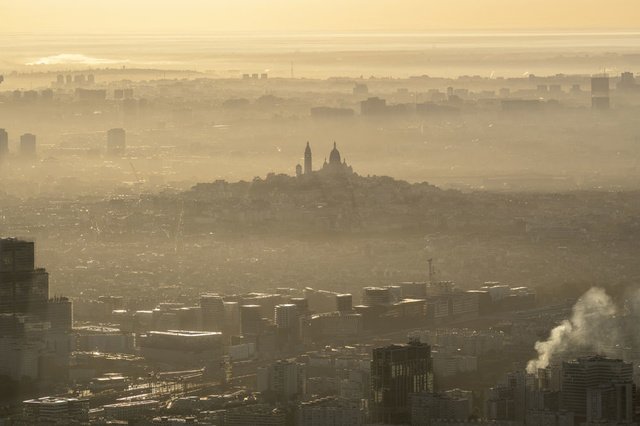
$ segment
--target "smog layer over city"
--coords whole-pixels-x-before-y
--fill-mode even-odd
[[[637,426],[640,422],[640,4],[635,0],[366,0],[156,0],[56,0],[0,0],[0,297],[0,425],[77,425],[340,426],[359,425],[492,426]]]

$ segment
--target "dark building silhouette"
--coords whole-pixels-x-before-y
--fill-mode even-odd
[[[3,350],[0,350],[0,375],[8,377],[17,382],[25,380],[36,381],[56,381],[65,380],[68,376],[69,357],[71,348],[72,304],[67,298],[57,297],[49,300],[49,289],[48,274],[43,268],[35,268],[34,243],[13,238],[0,239],[0,335]]]
[[[353,169],[347,164],[345,159],[342,159],[340,152],[337,148],[337,145],[334,141],[334,145],[329,157],[329,161],[327,163],[326,156],[322,168],[316,173],[328,174],[332,175],[353,174]],[[312,164],[312,154],[309,142],[307,142],[304,155],[304,174],[307,175],[313,173]],[[298,172],[296,172],[297,176]]]
[[[443,420],[457,420],[466,421],[469,417],[471,413],[471,405],[469,399],[457,397],[450,395],[424,392],[426,393],[416,393],[411,395],[411,425],[430,425],[432,421],[436,419]]]
[[[276,326],[276,330],[279,347],[284,347],[298,342],[300,333],[300,311],[297,305],[292,303],[276,305],[274,309],[274,322]]]
[[[5,129],[0,129],[0,158],[5,157],[7,156],[9,151],[8,138],[8,134]]]
[[[307,142],[307,143],[304,154],[304,174],[310,174],[312,171],[312,154],[309,142]]]
[[[332,164],[340,164],[341,162],[341,157],[340,153],[337,148],[337,145],[334,141],[334,146],[331,152],[330,151],[329,163]]]
[[[35,267],[34,243],[13,238],[0,239],[0,314],[11,314],[15,316],[26,316],[48,321],[51,331],[69,333],[72,327],[72,308],[70,300],[63,297],[49,298],[49,285],[48,274],[45,269]]]
[[[43,317],[46,309],[49,293],[48,273],[43,269],[35,269],[34,243],[11,238],[0,239],[0,313],[25,314],[36,314]]]
[[[202,325],[204,330],[211,331],[224,331],[225,321],[225,310],[223,298],[216,294],[203,294],[200,298],[200,304],[202,319]]]
[[[110,156],[120,156],[124,155],[126,147],[126,134],[124,129],[120,128],[112,128],[107,133],[107,154]]]
[[[351,167],[346,164],[346,159],[342,159],[336,143],[334,141],[334,146],[330,154],[328,164],[325,159],[325,161],[323,165],[322,172],[333,174],[350,174],[354,172]]]
[[[352,90],[354,95],[367,95],[369,92],[368,87],[366,84],[362,83],[356,83],[353,88],[353,90]]]
[[[260,333],[262,320],[261,309],[261,305],[241,305],[240,309],[241,331],[242,336],[254,336]]]
[[[56,297],[49,299],[47,306],[47,315],[50,325],[50,329],[54,332],[70,333],[72,331],[73,319],[72,303],[67,297]]]
[[[386,100],[376,97],[371,97],[366,100],[361,101],[360,105],[361,109],[361,115],[377,115],[386,113],[387,109]]]
[[[633,424],[634,404],[633,402],[634,386],[632,382],[624,383],[611,383],[588,389],[587,394],[587,424],[594,424],[603,423],[606,424]]]
[[[53,100],[54,94],[53,90],[49,89],[45,89],[40,92],[40,98],[44,101],[49,101]]]
[[[297,307],[297,311],[299,316],[304,316],[309,314],[309,304],[308,299],[304,298],[296,297],[290,299],[290,303],[295,305]]]
[[[329,107],[324,106],[320,107],[314,107],[310,109],[311,116],[315,118],[322,118],[331,119],[342,118],[353,117],[354,114],[354,110],[350,108],[345,108]]]
[[[106,98],[106,90],[100,89],[94,89],[76,88],[75,93],[77,100],[83,102],[91,104],[92,103],[98,103],[103,102]]]
[[[416,341],[411,341],[407,344],[396,344],[374,349],[371,364],[371,397],[370,406],[372,422],[390,424],[397,424],[410,423],[410,394],[434,391],[432,362],[430,346]]]
[[[594,76],[591,79],[591,84],[592,108],[597,109],[610,109],[609,84],[609,76],[605,74],[602,75]]]
[[[279,360],[267,366],[258,368],[256,380],[258,391],[262,393],[266,399],[272,402],[286,403],[300,398],[304,396],[306,392],[306,370],[305,365],[291,360]]]
[[[36,136],[33,134],[27,133],[20,136],[20,155],[25,158],[36,158]]]
[[[539,111],[543,108],[543,103],[538,99],[503,99],[500,103],[503,111],[517,111],[528,112]]]
[[[613,359],[601,356],[593,356],[579,358],[575,360],[563,362],[562,367],[561,400],[562,408],[573,413],[578,417],[583,418],[587,417],[587,396],[590,389],[598,388],[616,383],[631,383],[633,375],[633,367],[631,363],[625,362],[619,359]]]
[[[352,295],[350,294],[337,294],[336,297],[336,310],[342,312],[352,311],[353,309],[352,299]]]
[[[26,101],[32,102],[37,100],[38,98],[38,92],[34,90],[28,90],[23,93],[23,99]]]
[[[632,72],[622,72],[620,78],[620,80],[617,86],[618,89],[635,89],[637,88],[634,75]]]

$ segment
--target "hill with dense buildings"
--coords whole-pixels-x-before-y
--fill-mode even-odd
[[[410,183],[387,177],[364,177],[354,174],[334,176],[315,175],[294,177],[271,174],[264,179],[257,178],[250,182],[229,183],[222,181],[199,184],[188,191],[177,196],[184,211],[184,226],[191,232],[211,231],[249,233],[280,233],[300,236],[336,232],[357,236],[427,233],[465,234],[476,237],[519,236],[534,240],[574,241],[605,240],[619,241],[635,238],[640,230],[640,200],[636,192],[572,192],[552,194],[536,193],[502,193],[480,192],[465,193],[453,190],[442,190],[427,183]]]
[[[152,299],[172,294],[178,298],[223,288],[239,291],[308,286],[350,292],[367,285],[426,279],[426,260],[433,257],[438,278],[454,280],[462,287],[473,288],[485,281],[501,281],[576,296],[580,289],[592,284],[622,287],[640,280],[640,267],[635,256],[640,239],[640,193],[632,192],[583,191],[560,193],[508,193],[447,191],[426,183],[410,183],[388,177],[316,172],[295,177],[273,173],[253,181],[201,183],[186,191],[99,198],[63,200],[40,197],[27,200],[4,199],[0,231],[5,235],[16,235],[38,240],[39,258],[52,272],[52,291],[72,295],[101,294],[110,289],[121,294]]]

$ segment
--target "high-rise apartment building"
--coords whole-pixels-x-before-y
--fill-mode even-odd
[[[587,394],[587,423],[632,424],[634,412],[633,394],[634,386],[632,382],[624,383],[613,383],[601,385],[597,387],[588,389]]]
[[[240,308],[241,334],[244,336],[252,335],[256,335],[260,333],[261,329],[262,322],[261,307],[260,305],[241,305]]]
[[[200,298],[200,305],[202,317],[202,323],[204,330],[211,331],[218,331],[223,332],[225,327],[225,308],[223,298],[216,294],[203,294]]]
[[[30,133],[26,133],[20,136],[20,155],[25,158],[36,158],[36,136]]]
[[[304,396],[306,387],[306,372],[304,364],[299,363],[291,360],[280,360],[265,367],[258,368],[257,375],[257,390],[265,395],[266,398],[278,402],[285,403],[299,398]]]
[[[601,356],[592,356],[588,357],[583,357],[562,363],[561,400],[562,408],[566,410],[571,411],[577,416],[583,418],[587,417],[587,397],[589,389],[593,389],[598,388],[603,385],[610,385],[616,383],[628,383],[632,382],[633,370],[632,364],[618,359],[613,359]]]
[[[597,109],[610,109],[610,97],[609,76],[605,74],[601,75],[596,75],[591,78],[591,90],[592,108]]]
[[[6,130],[0,128],[0,159],[7,156],[7,155],[9,151],[8,138],[8,134]]]
[[[49,296],[49,290],[48,273],[43,269],[35,268],[34,243],[13,238],[0,239],[0,313],[25,314],[32,314],[44,317]]]
[[[371,420],[378,423],[395,424],[409,423],[410,419],[410,395],[418,392],[434,392],[433,372],[430,346],[413,339],[407,344],[396,344],[374,349],[371,365],[371,399],[370,404]]]
[[[70,333],[72,326],[72,305],[68,299],[61,297],[49,299],[48,273],[43,269],[35,267],[34,243],[13,238],[0,239],[0,375],[7,376],[16,381],[27,379],[34,381],[43,380],[65,380],[68,369],[71,346]]]

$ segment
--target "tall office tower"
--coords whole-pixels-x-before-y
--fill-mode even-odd
[[[73,316],[72,303],[67,297],[55,297],[50,299],[47,306],[47,318],[50,323],[50,328],[52,332],[68,333],[72,331]]]
[[[225,332],[230,336],[236,336],[241,334],[241,326],[240,305],[236,302],[224,302],[225,316]]]
[[[261,329],[261,305],[242,305],[240,308],[240,312],[241,332],[243,336],[256,335],[260,333]]]
[[[353,310],[352,299],[352,295],[350,294],[337,294],[336,297],[336,307],[337,311],[342,312],[352,311]]]
[[[44,269],[35,268],[34,243],[11,238],[0,239],[0,375],[8,376],[15,381],[20,381],[26,378],[33,380],[65,380],[67,376],[71,346],[70,334],[72,323],[72,303],[66,298],[49,299],[48,274]]]
[[[291,303],[297,306],[299,316],[304,316],[309,314],[310,312],[308,299],[307,299],[303,297],[294,297],[290,299],[290,303]]]
[[[631,363],[625,362],[619,359],[613,359],[601,356],[591,356],[563,362],[562,367],[561,396],[561,404],[563,409],[571,411],[578,417],[583,418],[587,417],[587,397],[589,389],[598,388],[603,385],[610,385],[616,383],[631,383],[633,375],[633,367]]]
[[[626,383],[612,383],[588,389],[587,394],[587,424],[624,424],[629,425],[633,423],[634,404],[633,401],[633,390],[634,386],[631,381]]]
[[[526,412],[528,405],[532,397],[535,387],[535,375],[525,373],[527,372],[520,370],[522,371],[511,372],[506,375],[506,385],[509,390],[510,396],[513,402],[513,420],[519,421],[521,422],[525,420]]]
[[[110,156],[119,156],[124,155],[126,147],[126,134],[124,129],[120,128],[114,128],[107,131],[107,154]]]
[[[505,384],[499,384],[488,389],[486,399],[485,414],[488,419],[500,421],[515,421],[515,412],[514,389]]]
[[[610,109],[609,84],[609,76],[605,74],[601,75],[593,76],[591,79],[591,83],[592,109]]]
[[[36,136],[33,134],[27,133],[20,136],[20,155],[25,158],[36,158]]]
[[[306,372],[304,364],[289,360],[280,360],[272,364],[258,369],[256,378],[257,382],[257,390],[273,402],[277,402],[286,403],[292,400],[304,396],[306,388]]]
[[[371,365],[371,388],[372,392],[370,401],[371,421],[379,423],[392,424],[408,423],[410,419],[410,395],[418,392],[434,392],[432,359],[429,345],[413,340],[406,344],[397,344],[374,349]]]
[[[6,157],[7,156],[9,151],[8,138],[8,134],[5,129],[0,128],[0,158]]]
[[[218,331],[223,332],[225,328],[225,308],[223,298],[216,294],[203,294],[200,298],[200,305],[202,317],[202,323],[204,330],[211,331]]]
[[[274,320],[276,327],[277,336],[280,347],[285,347],[290,344],[293,344],[299,341],[300,329],[299,323],[300,319],[298,306],[292,304],[280,304],[275,306],[274,311]]]
[[[275,306],[274,313],[274,317],[275,323],[277,328],[291,328],[297,326],[298,316],[298,307],[294,304],[280,304]]]
[[[31,314],[45,318],[49,292],[48,273],[43,269],[35,269],[34,264],[34,243],[11,238],[0,239],[0,313],[25,314]]]
[[[307,143],[304,154],[304,174],[308,174],[312,173],[312,154],[309,142],[307,142]]]

